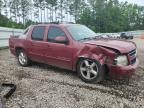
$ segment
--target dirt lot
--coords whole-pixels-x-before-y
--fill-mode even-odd
[[[56,68],[47,65],[35,63],[29,67],[22,67],[18,65],[15,57],[7,50],[0,50],[0,83],[5,82],[11,82],[17,84],[17,90],[14,94],[6,103],[6,108],[144,108],[144,40],[135,39],[134,41],[136,42],[139,48],[139,52],[140,64],[135,74],[132,78],[119,81],[117,80],[113,81],[109,80],[106,80],[100,84],[87,84],[83,82],[78,78],[76,73],[69,71]]]

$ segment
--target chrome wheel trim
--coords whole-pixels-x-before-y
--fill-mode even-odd
[[[84,60],[80,63],[80,70],[81,74],[85,79],[90,80],[91,80],[97,77],[98,73],[98,66],[94,61],[90,60],[86,60],[88,59]]]
[[[22,52],[21,51],[18,58],[21,65],[25,65],[27,63],[27,59],[26,55]]]

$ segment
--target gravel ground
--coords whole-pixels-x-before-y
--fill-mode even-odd
[[[83,82],[78,78],[76,73],[70,71],[57,68],[42,64],[36,63],[29,67],[22,67],[18,65],[17,60],[12,54],[10,54],[9,50],[0,50],[0,83],[5,82],[11,82],[17,85],[17,90],[14,94],[10,99],[6,101],[5,106],[7,108],[144,108],[144,60],[143,53],[144,55],[144,50],[142,49],[144,44],[144,40],[135,39],[134,41],[136,42],[139,48],[138,53],[139,51],[140,64],[135,74],[132,78],[123,80],[106,80],[100,84],[87,84]]]

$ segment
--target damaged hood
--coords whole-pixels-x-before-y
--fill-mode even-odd
[[[94,45],[98,45],[99,46],[108,48],[117,50],[121,53],[127,53],[135,49],[136,47],[134,43],[129,41],[118,40],[114,39],[100,39],[98,40],[92,40],[84,42],[84,43]]]

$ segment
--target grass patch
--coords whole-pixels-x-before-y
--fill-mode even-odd
[[[6,46],[4,47],[0,47],[0,50],[8,49],[10,47]]]

